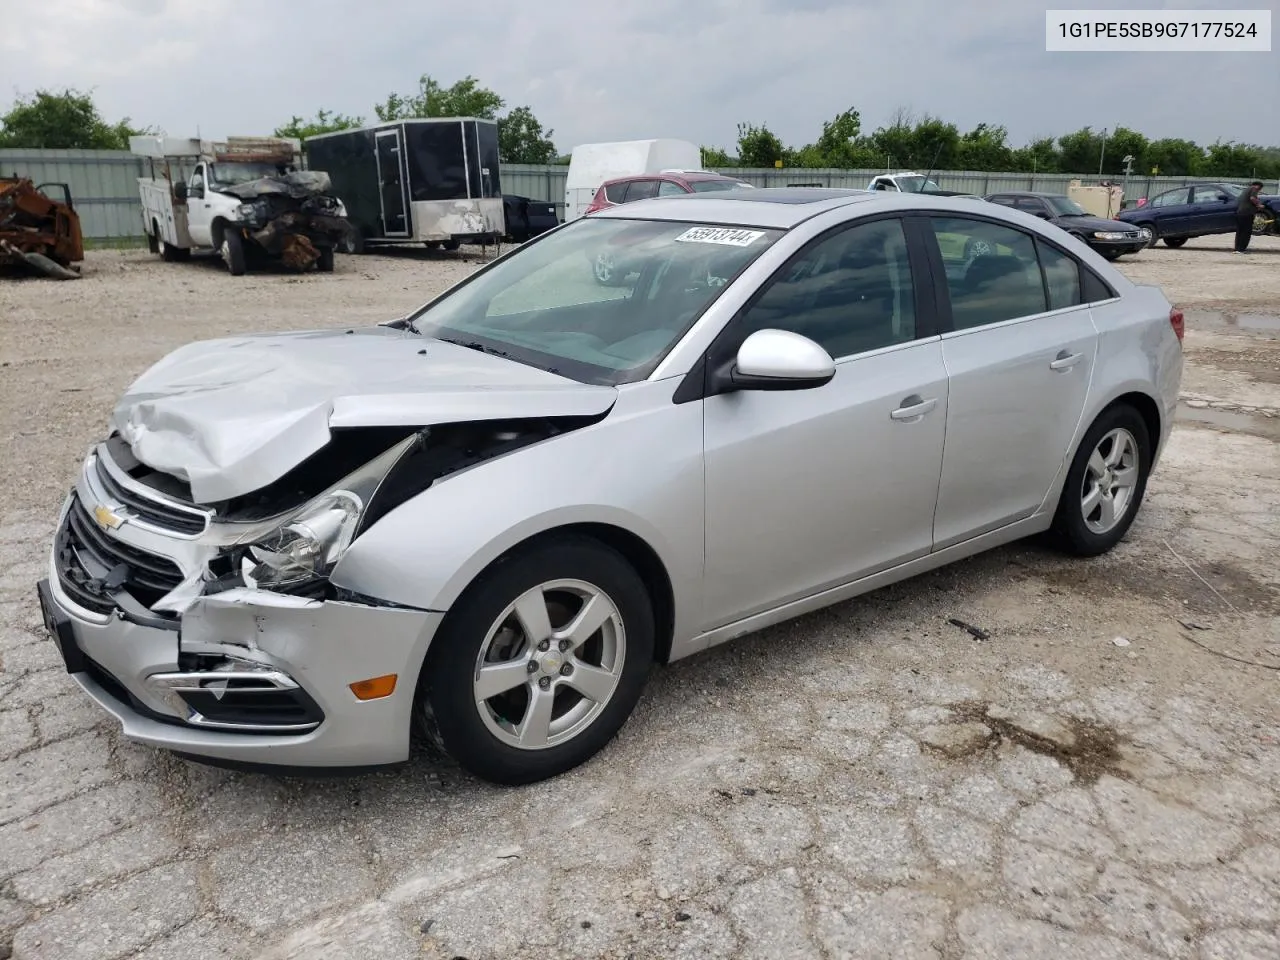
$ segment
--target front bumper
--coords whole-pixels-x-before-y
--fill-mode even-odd
[[[129,740],[216,762],[280,768],[349,768],[392,764],[408,759],[415,688],[426,650],[444,614],[348,602],[309,600],[242,588],[196,599],[170,628],[134,623],[118,614],[105,616],[78,606],[60,586],[55,561],[51,561],[50,577],[38,586],[47,624],[56,639],[68,670],[84,691],[119,721]],[[204,672],[215,684],[203,696],[220,702],[212,722],[172,691],[174,674],[189,688],[196,657],[206,663],[231,661],[298,693],[292,699],[314,709],[290,730],[229,722],[217,692],[218,672]],[[397,674],[395,690],[384,698],[361,701],[350,689],[352,682]]]
[[[1112,240],[1092,239],[1088,240],[1089,245],[1101,253],[1109,253],[1113,255],[1121,255],[1139,252],[1145,248],[1146,244],[1142,238],[1123,240]]]

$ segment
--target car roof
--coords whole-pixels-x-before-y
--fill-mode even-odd
[[[789,229],[813,217],[831,210],[856,204],[868,214],[880,211],[909,211],[915,209],[931,209],[947,212],[972,211],[974,198],[832,188],[759,188],[711,194],[694,194],[646,199],[610,207],[592,214],[592,218],[605,218],[678,221],[784,229]]]
[[[1064,197],[1068,195],[1064,194],[1055,193],[1040,191],[1013,190],[997,190],[987,195],[990,196],[1037,197],[1035,198]]]
[[[636,174],[612,178],[603,182],[602,187],[618,183],[638,180],[667,179],[688,181],[729,180],[735,182],[745,182],[738,178],[712,172],[696,171],[666,170],[662,171]]]

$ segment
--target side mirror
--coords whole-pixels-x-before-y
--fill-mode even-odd
[[[188,190],[186,182],[180,182],[174,185],[174,195],[180,202],[186,199],[188,195]]]
[[[738,390],[800,390],[823,386],[834,378],[836,367],[833,359],[819,344],[799,334],[775,329],[764,329],[751,334],[740,346],[735,359],[715,374],[717,393]]]
[[[1218,196],[1219,201],[1225,203],[1230,202],[1232,198],[1228,195],[1224,193],[1220,193]]]
[[[1044,210],[1040,210],[1035,214],[1039,217],[1046,220],[1051,220],[1052,218],[1051,214]]]

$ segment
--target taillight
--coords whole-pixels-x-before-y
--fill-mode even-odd
[[[1179,309],[1175,307],[1170,309],[1169,320],[1170,324],[1179,342],[1183,341],[1185,329],[1184,313]]]

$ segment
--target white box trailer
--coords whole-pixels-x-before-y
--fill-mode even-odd
[[[566,222],[581,217],[602,183],[613,178],[659,172],[674,169],[682,170],[699,169],[701,165],[701,152],[699,147],[691,142],[674,139],[648,139],[578,145],[573,149],[566,181],[564,217]]]

